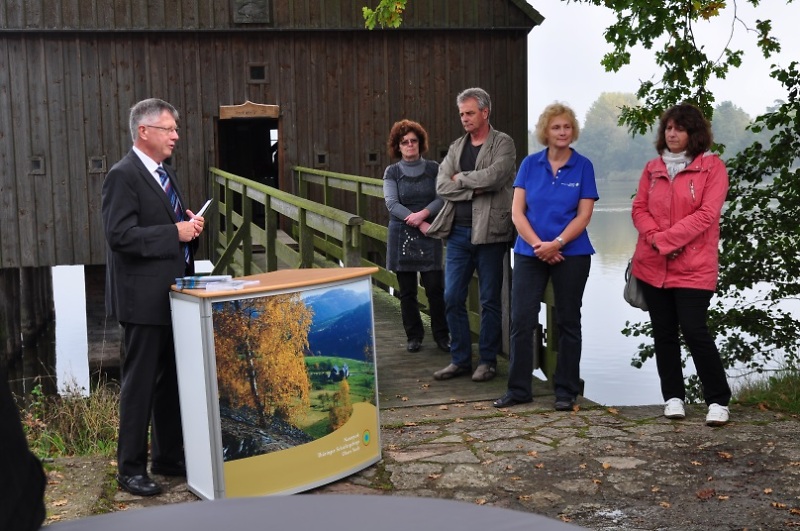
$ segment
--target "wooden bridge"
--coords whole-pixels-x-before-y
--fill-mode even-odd
[[[385,252],[388,232],[385,224],[369,219],[369,213],[384,209],[382,180],[298,167],[292,169],[300,197],[215,168],[208,169],[215,203],[207,217],[206,232],[210,241],[214,274],[250,275],[285,268],[374,266],[379,270],[373,277],[375,292],[376,340],[393,350],[395,345],[403,351],[388,363],[393,366],[392,378],[383,378],[382,400],[391,401],[393,396],[404,396],[403,390],[415,385],[425,385],[429,391],[421,394],[417,400],[431,393],[432,372],[445,366],[449,361],[447,354],[435,351],[430,340],[419,353],[404,355],[406,338],[399,319],[399,301],[389,294],[398,287],[395,274],[385,269]],[[557,340],[553,317],[552,294],[548,288],[547,323],[537,337],[535,348],[535,364],[550,381],[555,366]],[[476,339],[480,321],[477,282],[473,281],[468,298],[468,310],[471,328]],[[510,267],[506,267],[504,286],[504,353],[508,353],[510,290]],[[482,400],[502,395],[493,386],[482,386],[490,394]],[[354,213],[328,206],[335,201],[338,205],[353,205]],[[427,301],[422,288],[418,298],[427,314]],[[501,362],[500,373],[506,374],[507,355]],[[398,386],[397,393],[390,389],[386,395],[385,385]],[[463,378],[465,384],[473,385],[469,378]],[[452,392],[453,385],[444,387]]]

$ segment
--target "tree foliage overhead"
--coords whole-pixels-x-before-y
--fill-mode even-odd
[[[732,68],[739,68],[743,62],[744,52],[726,47],[719,57],[709,57],[695,37],[702,30],[697,23],[719,17],[722,10],[730,4],[736,7],[736,0],[663,0],[656,2],[645,0],[571,0],[576,3],[585,3],[608,8],[616,14],[617,21],[605,30],[605,39],[614,49],[603,56],[601,63],[607,71],[617,72],[630,63],[631,49],[638,45],[653,51],[655,64],[662,69],[661,80],[642,80],[636,95],[643,105],[624,108],[621,120],[636,133],[642,134],[655,122],[665,108],[683,101],[690,101],[696,104],[710,120],[713,113],[714,94],[706,87],[711,79],[725,79]],[[781,51],[780,43],[772,34],[772,25],[770,20],[757,20],[751,24],[736,17],[731,23],[731,33],[738,29],[753,32],[756,43],[765,57]],[[757,7],[761,0],[743,0]]]
[[[305,362],[305,350],[308,346],[308,334],[313,314],[296,293],[230,301],[215,307],[213,319],[218,384],[220,398],[229,401],[232,407],[250,407],[258,413],[263,425],[268,426],[268,417],[273,415],[294,423],[309,407],[310,384]]]

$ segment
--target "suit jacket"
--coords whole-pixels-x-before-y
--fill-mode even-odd
[[[153,175],[148,171],[135,152],[131,151],[111,168],[104,181],[102,192],[102,213],[107,244],[106,279],[106,307],[108,316],[115,316],[121,322],[152,325],[171,325],[169,291],[176,278],[193,273],[193,254],[198,241],[190,242],[190,264],[186,267],[183,244],[179,241],[175,214],[165,193]],[[168,164],[164,166],[185,211],[186,205],[181,194],[174,171]]]

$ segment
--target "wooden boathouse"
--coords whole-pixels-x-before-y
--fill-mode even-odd
[[[180,111],[180,138],[172,161],[192,206],[199,206],[211,194],[207,168],[214,166],[295,194],[291,168],[299,166],[379,178],[390,160],[384,144],[392,123],[403,118],[417,119],[428,129],[433,145],[427,157],[440,161],[450,142],[462,133],[455,105],[455,94],[471,85],[485,88],[493,97],[492,124],[516,139],[519,160],[527,153],[527,35],[544,18],[524,0],[410,0],[400,29],[365,30],[361,8],[372,0],[3,0],[0,4],[0,276],[0,296],[5,320],[18,321],[16,291],[6,286],[19,285],[20,269],[75,264],[94,266],[101,276],[106,253],[100,213],[100,189],[107,170],[131,148],[127,119],[130,105],[149,96],[172,102]]]

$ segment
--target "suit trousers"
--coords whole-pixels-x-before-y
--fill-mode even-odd
[[[121,323],[124,330],[125,360],[123,365],[120,398],[120,425],[118,441],[118,471],[124,475],[147,474],[148,442],[149,429],[152,420],[151,442],[153,463],[169,466],[184,460],[182,429],[172,326]]]

